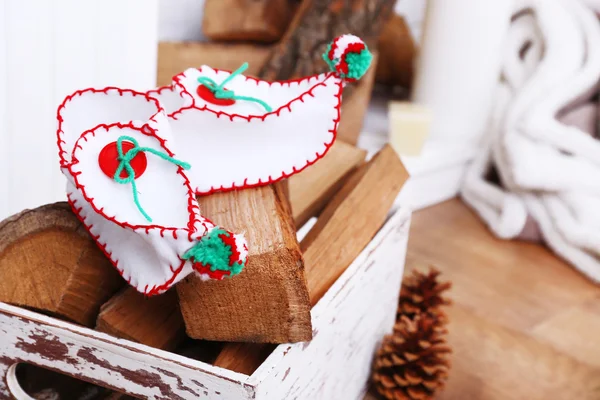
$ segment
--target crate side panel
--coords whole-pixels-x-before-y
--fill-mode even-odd
[[[254,387],[244,383],[247,376],[226,371],[192,360],[124,340],[115,339],[106,335],[4,304],[0,303],[0,372],[4,374],[0,379],[0,399],[10,398],[6,386],[6,367],[16,362],[25,362],[40,366],[109,388],[150,399],[180,399],[195,398],[221,400],[238,399],[242,400],[254,398]]]
[[[410,213],[402,208],[387,223],[369,245],[313,309],[313,320],[314,336],[312,342],[280,345],[252,376],[250,382],[257,387],[257,400],[275,399],[325,399],[330,400],[363,398],[371,367],[372,357],[383,336],[392,331],[404,266],[410,221]]]

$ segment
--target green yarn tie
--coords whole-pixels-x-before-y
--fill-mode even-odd
[[[185,169],[190,169],[191,166],[187,163],[171,157],[167,154],[149,147],[140,147],[137,141],[132,137],[123,135],[118,138],[117,143],[118,158],[119,164],[113,178],[118,183],[123,184],[127,184],[131,183],[133,194],[134,202],[139,210],[148,222],[152,222],[151,218],[144,210],[139,201],[135,179],[135,172],[130,162],[141,152],[148,152]],[[123,154],[122,143],[125,139],[135,145],[125,154]],[[121,178],[120,175],[123,170],[125,170],[128,176],[125,178]]]
[[[216,98],[221,99],[228,99],[237,100],[252,101],[257,103],[264,107],[267,112],[271,112],[272,108],[267,103],[260,99],[248,96],[238,96],[231,90],[225,90],[224,86],[231,80],[243,72],[248,68],[248,63],[246,62],[234,72],[232,72],[220,85],[210,78],[202,76],[198,78],[198,82],[203,85],[213,93]]]

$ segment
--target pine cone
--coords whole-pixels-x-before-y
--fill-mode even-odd
[[[403,315],[413,318],[417,314],[425,312],[432,313],[436,313],[440,307],[451,303],[449,299],[443,298],[442,293],[451,287],[451,283],[447,282],[441,283],[437,280],[440,272],[433,268],[430,268],[429,274],[414,270],[411,275],[405,278],[402,285],[397,313],[397,321]]]
[[[442,311],[435,314],[424,313],[411,318],[403,315],[395,325],[393,334],[386,336],[376,355],[373,370],[373,385],[376,391],[384,398],[390,400],[420,400],[431,399],[436,391],[442,388],[447,378],[450,365],[449,356],[451,349],[446,344],[445,338],[447,334],[445,327],[447,319]]]

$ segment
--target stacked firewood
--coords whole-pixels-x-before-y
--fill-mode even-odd
[[[321,57],[328,43],[338,35],[350,33],[365,39],[371,50],[378,55],[370,72],[356,85],[352,85],[344,91],[344,115],[338,135],[349,143],[355,144],[361,129],[364,115],[375,81],[387,86],[411,87],[416,47],[411,33],[403,17],[393,13],[394,0],[303,0],[206,0],[202,25],[204,35],[211,41],[194,43],[186,42],[164,42],[159,45],[158,85],[169,84],[173,76],[181,71],[182,67],[208,65],[218,69],[235,70],[244,62],[249,62],[249,69],[244,73],[268,80],[285,80],[324,72],[328,70]]]
[[[404,167],[391,147],[386,146],[366,164],[366,152],[355,147],[376,74],[373,69],[358,85],[346,87],[338,140],[322,160],[287,180],[270,186],[198,197],[202,213],[216,223],[237,232],[244,232],[250,244],[248,264],[244,272],[234,279],[204,282],[192,274],[163,295],[147,297],[128,287],[73,213],[67,203],[57,203],[22,212],[0,223],[0,301],[32,309],[122,338],[181,354],[243,373],[252,373],[270,353],[275,343],[306,341],[312,338],[310,310],[369,242],[385,221],[388,211],[407,177]],[[162,43],[159,47],[159,84],[169,84],[172,75],[189,67],[205,64],[222,69],[235,69],[248,60],[251,74],[270,80],[287,79],[326,71],[326,64],[319,59],[328,42],[337,35],[350,32],[364,38],[375,54],[381,29],[392,15],[394,0],[366,0],[352,1],[306,0],[301,2],[286,0],[266,1],[206,0],[203,31],[213,42],[192,44]],[[319,218],[302,242],[298,242],[295,232],[313,217]]]

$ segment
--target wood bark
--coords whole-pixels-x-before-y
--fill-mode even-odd
[[[222,41],[249,41],[271,43],[280,39],[293,15],[295,7],[295,2],[291,0],[205,0],[202,27],[204,35],[213,40]]]
[[[100,306],[126,283],[98,247],[66,203],[62,202],[43,206],[32,210],[26,210],[0,223],[0,301],[38,310],[88,326],[93,326]]]
[[[297,78],[327,72],[328,68],[321,58],[326,49],[328,44],[336,37],[343,34],[350,33],[360,37],[367,42],[372,52],[376,55],[377,40],[383,26],[392,14],[395,0],[303,0],[284,37],[274,48],[259,73],[260,78],[271,81]],[[338,137],[351,144],[356,144],[360,133],[374,83],[377,57],[374,57],[371,69],[359,82],[346,85],[344,89],[344,104],[342,108],[342,117],[338,131]]]
[[[407,171],[392,148],[387,144],[371,161],[357,170],[322,212],[317,222],[301,243],[304,256],[311,306],[315,305],[326,292],[371,240],[384,223],[390,208],[408,176]],[[244,344],[226,345],[215,361],[214,365],[250,375],[264,360],[264,355],[274,348],[267,345]]]
[[[360,37],[374,48],[381,29],[391,14],[396,0],[304,0],[301,4],[285,35],[275,48],[260,73],[260,77],[267,80],[282,80],[312,75],[327,71],[327,66],[320,57],[325,51],[328,44],[336,37],[343,34],[350,33]]]
[[[283,343],[309,340],[312,336],[309,299],[304,274],[304,266],[288,202],[281,183],[270,186],[216,194],[198,198],[202,213],[217,224],[235,232],[243,232],[248,240],[249,254],[247,266],[239,276],[221,281],[203,281],[191,274],[176,286],[180,305],[188,336],[198,339],[233,341]]]

